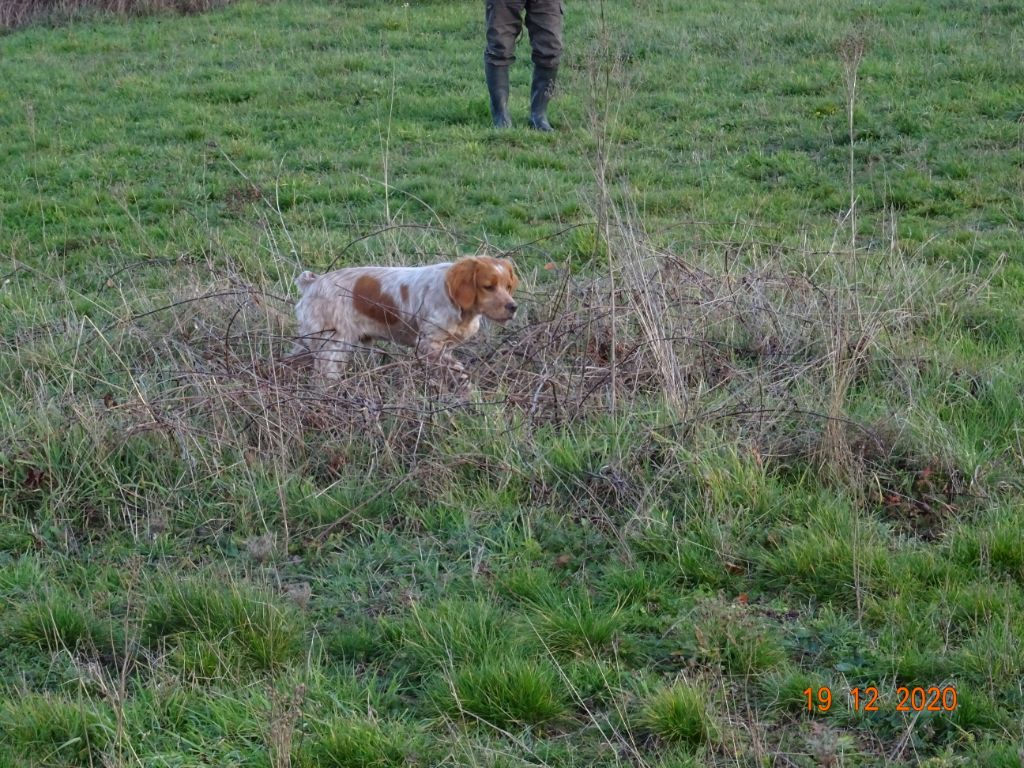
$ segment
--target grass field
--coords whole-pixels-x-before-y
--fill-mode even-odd
[[[513,131],[490,129],[482,71],[481,2],[248,2],[199,15],[77,16],[71,24],[30,26],[0,35],[0,738],[0,766],[881,766],[1020,766],[1024,756],[1024,108],[1024,6],[1017,2],[624,0],[567,3],[567,53],[550,136],[524,130],[530,64],[525,43],[513,75]],[[325,388],[274,362],[289,346],[297,271],[373,262],[425,263],[483,249],[508,253],[521,271],[523,316],[458,351],[476,383],[468,400],[443,391],[399,349],[364,356],[338,386]],[[947,693],[930,712],[909,695],[915,686]]]

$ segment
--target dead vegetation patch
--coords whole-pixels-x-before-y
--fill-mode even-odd
[[[164,12],[191,14],[204,12],[227,5],[232,0],[4,0],[0,5],[0,30],[11,30],[37,22],[61,23],[90,12],[98,12],[124,16],[136,16]]]
[[[794,466],[850,486],[885,519],[924,539],[938,535],[968,484],[939,450],[907,448],[916,438],[893,420],[864,421],[851,414],[853,400],[873,388],[886,388],[887,403],[913,389],[892,378],[919,376],[918,368],[895,363],[899,345],[929,311],[921,296],[958,289],[952,280],[914,271],[898,258],[873,265],[871,282],[853,281],[830,254],[809,265],[756,243],[696,246],[682,254],[655,247],[644,234],[620,227],[610,245],[616,277],[575,275],[568,265],[552,264],[524,275],[521,317],[506,327],[492,327],[456,352],[472,373],[472,392],[453,392],[406,349],[385,344],[357,355],[339,382],[317,381],[309,368],[286,362],[294,325],[292,297],[211,261],[181,263],[179,285],[193,286],[189,292],[102,328],[63,320],[62,330],[23,327],[5,343],[33,373],[24,380],[75,379],[75,396],[59,405],[64,419],[95,438],[100,455],[139,437],[158,435],[197,476],[213,476],[238,462],[275,467],[328,486],[357,468],[370,477],[444,477],[455,470],[440,447],[474,429],[487,430],[483,440],[529,440],[533,430],[576,429],[596,419],[638,419],[657,411],[660,438],[686,446],[711,433],[782,472]],[[588,505],[612,510],[635,504],[644,495],[635,478],[652,467],[631,466],[651,451],[640,451],[620,465],[587,466],[577,478],[563,478]],[[30,458],[0,475],[23,502],[56,486],[55,468]],[[76,348],[103,352],[93,357],[79,353],[74,371],[64,350],[70,335]],[[510,471],[503,461],[482,460],[486,470],[505,478]],[[538,494],[551,498],[550,483],[537,481]],[[913,402],[892,402],[896,410],[913,408]],[[7,456],[34,453],[26,445]],[[416,475],[426,463],[438,471]]]

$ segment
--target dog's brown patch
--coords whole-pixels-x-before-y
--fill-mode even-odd
[[[400,323],[400,315],[396,304],[392,296],[383,292],[379,280],[369,275],[363,275],[357,279],[353,288],[353,303],[356,311],[386,326],[394,325]]]
[[[400,284],[400,295],[403,303],[408,303],[409,295],[409,288],[407,284]]]

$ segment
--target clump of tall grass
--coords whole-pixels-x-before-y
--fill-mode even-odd
[[[708,710],[708,693],[700,686],[684,682],[679,682],[673,685],[661,687],[651,692],[645,699],[635,719],[640,729],[665,741],[685,744],[695,747],[714,742],[719,736],[719,731]]]
[[[410,764],[414,754],[422,750],[424,746],[414,730],[402,722],[380,720],[370,717],[348,715],[344,717],[315,724],[315,735],[295,751],[296,755],[293,764],[299,768],[335,765],[360,766],[379,768],[396,768]]]
[[[10,746],[11,754],[5,749],[5,758],[18,757],[33,761],[23,764],[74,765],[102,764],[107,756],[115,729],[114,719],[108,708],[87,698],[45,694],[29,694],[5,701],[0,706],[0,740]]]
[[[301,657],[304,647],[304,624],[294,607],[272,596],[245,585],[195,579],[179,583],[159,581],[146,605],[142,626],[144,639],[151,644],[169,646],[173,657],[181,667],[211,678],[229,667],[271,672]]]
[[[557,668],[548,660],[513,655],[490,658],[448,671],[443,678],[444,693],[438,694],[437,699],[439,705],[451,714],[462,716],[470,720],[479,720],[500,728],[515,725],[541,725],[558,719],[567,712],[567,696]]]

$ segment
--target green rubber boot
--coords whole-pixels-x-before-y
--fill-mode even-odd
[[[537,131],[548,132],[553,130],[546,116],[548,104],[554,92],[555,84],[558,68],[534,66],[531,94],[530,126]]]
[[[509,68],[505,66],[498,66],[485,62],[485,76],[490,98],[490,106],[493,123],[496,128],[509,128],[513,125],[508,112],[509,90]]]

